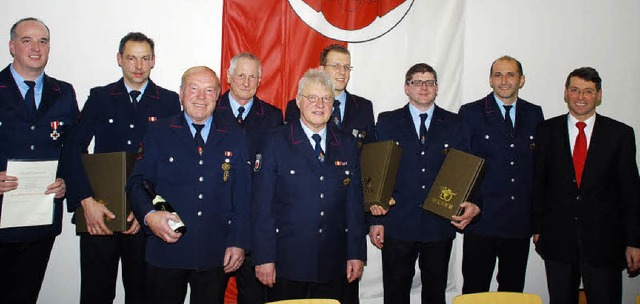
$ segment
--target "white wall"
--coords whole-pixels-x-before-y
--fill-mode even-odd
[[[513,1],[501,0],[468,0],[466,4],[462,100],[447,101],[446,108],[456,111],[459,105],[479,98],[489,93],[488,72],[491,61],[506,53],[521,60],[527,80],[520,96],[543,107],[546,118],[567,112],[561,96],[565,77],[573,68],[593,65],[603,77],[603,103],[598,112],[628,123],[638,131],[640,120],[636,116],[640,107],[636,99],[636,75],[640,74],[640,3],[636,0],[564,0]],[[121,75],[115,59],[119,39],[129,31],[143,31],[156,41],[156,65],[151,77],[162,86],[177,91],[181,73],[191,65],[206,65],[220,71],[221,0],[191,0],[187,1],[141,0],[84,1],[80,0],[5,0],[0,15],[0,41],[8,42],[10,24],[23,17],[33,16],[43,19],[52,30],[50,62],[46,70],[49,75],[71,82],[76,89],[79,103],[83,104],[91,87],[114,81]],[[62,235],[57,238],[39,303],[76,303],[79,292],[78,240],[67,217]],[[536,253],[532,252],[527,275],[526,291],[539,294],[548,301],[543,265]],[[397,107],[397,100],[406,100],[401,88],[389,87],[397,92],[394,98],[364,95],[375,101],[377,110]],[[640,279],[624,279],[624,303],[629,303],[640,290]],[[360,92],[367,87],[366,79],[353,78],[351,85]],[[2,68],[12,60],[7,49],[0,51],[0,64]],[[123,303],[121,287],[115,303]],[[379,298],[362,303],[381,303]],[[376,271],[371,266],[365,271]],[[370,259],[380,258],[370,254]]]

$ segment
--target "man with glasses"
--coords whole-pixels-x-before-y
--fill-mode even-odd
[[[79,112],[74,89],[70,84],[48,76],[44,71],[48,61],[50,49],[50,30],[42,21],[28,16],[14,23],[10,30],[9,50],[14,61],[0,72],[0,134],[0,209],[4,212],[2,204],[5,194],[17,189],[19,185],[29,187],[29,180],[6,174],[7,159],[42,160],[59,159],[63,143]],[[28,189],[34,192],[50,195],[48,203],[52,204],[53,216],[49,225],[14,227],[0,228],[0,289],[1,303],[23,303],[36,304],[55,239],[61,232],[62,222],[62,206],[66,191],[65,178],[62,174],[58,174],[56,179],[45,189]]]
[[[330,77],[335,88],[335,100],[332,106],[332,112],[330,122],[351,134],[358,140],[359,144],[375,141],[375,124],[372,103],[371,101],[362,97],[349,93],[346,89],[352,70],[350,53],[348,49],[342,45],[335,44],[327,47],[322,51],[320,58],[320,69],[324,70]],[[285,120],[288,122],[299,119],[300,113],[295,99],[288,102],[286,110]],[[355,302],[348,303],[358,303],[357,298]]]
[[[485,174],[482,183],[474,194],[473,201],[482,206],[482,215],[467,228],[464,234],[462,273],[464,278],[463,293],[485,292],[489,290],[496,262],[498,258],[498,291],[523,292],[532,228],[532,197],[533,157],[535,134],[538,124],[543,121],[542,108],[518,97],[519,90],[526,84],[521,63],[513,57],[503,56],[493,62],[490,69],[489,83],[493,91],[484,98],[464,105],[460,108],[459,113],[471,129],[471,149],[474,154],[485,159]]]
[[[621,271],[626,267],[631,274],[640,268],[640,194],[634,130],[625,124],[596,113],[596,108],[602,101],[602,81],[597,71],[589,66],[573,70],[566,79],[564,97],[570,113],[546,120],[539,126],[536,139],[534,187],[534,241],[537,251],[544,260],[551,304],[562,303],[578,303],[578,289],[582,278],[588,304],[609,303],[622,303],[622,280]]]
[[[331,116],[335,90],[329,76],[321,70],[315,69],[306,72],[300,81],[296,101],[301,117],[269,133],[265,145],[262,163],[254,177],[252,209],[253,215],[253,258],[258,279],[269,288],[269,301],[302,298],[322,298],[341,299],[345,281],[352,282],[361,277],[366,256],[366,235],[362,189],[357,144],[352,135],[327,122]]]
[[[449,261],[453,241],[457,229],[463,230],[480,211],[478,206],[470,202],[465,202],[460,205],[465,210],[461,216],[455,216],[450,220],[443,219],[432,213],[425,211],[422,206],[449,149],[469,150],[470,133],[460,117],[437,106],[434,102],[438,92],[437,73],[432,67],[424,63],[418,63],[410,68],[405,75],[404,90],[409,99],[409,103],[401,109],[380,113],[376,127],[378,140],[394,140],[403,149],[393,194],[394,205],[386,212],[379,206],[373,207],[369,235],[372,243],[382,250],[382,256],[384,299],[384,304],[409,304],[411,287],[417,259],[421,271],[422,291],[422,303],[433,303],[444,304]]]
[[[282,113],[280,109],[258,98],[256,92],[260,84],[262,72],[260,60],[254,55],[250,53],[239,53],[231,59],[227,77],[230,89],[221,96],[217,103],[214,113],[214,121],[218,124],[236,124],[244,128],[252,167],[260,166],[265,141],[268,131],[283,124]],[[251,260],[251,252],[246,252],[245,262],[235,275],[237,284],[239,304],[251,304],[264,303],[265,299],[264,287],[257,280]]]

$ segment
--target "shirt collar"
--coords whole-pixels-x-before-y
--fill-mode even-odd
[[[230,105],[234,114],[234,116],[237,116],[239,107],[241,106],[233,97],[230,91],[228,95],[229,99]],[[244,109],[243,115],[243,119],[246,118],[254,102],[254,95],[247,104],[243,106],[245,110]]]

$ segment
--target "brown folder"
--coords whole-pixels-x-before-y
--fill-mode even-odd
[[[461,215],[464,210],[458,206],[463,202],[467,201],[476,186],[479,185],[482,178],[484,159],[471,154],[454,149],[450,149],[436,177],[436,179],[428,195],[423,204],[423,208],[440,216],[448,220],[454,215]]]
[[[378,205],[387,210],[389,209],[389,201],[392,196],[401,156],[401,148],[393,141],[385,141],[381,142],[371,143],[364,144],[361,154],[361,170],[364,198],[364,208],[367,213],[372,205]]]
[[[106,205],[109,210],[117,217],[113,220],[109,219],[105,219],[105,223],[110,230],[116,232],[126,231],[130,226],[126,219],[131,209],[126,197],[125,187],[127,178],[132,172],[135,161],[135,153],[119,152],[113,152],[111,153],[83,154],[82,159],[86,173],[94,193],[94,198],[99,202]],[[82,206],[75,210],[76,222],[76,233],[88,232]]]

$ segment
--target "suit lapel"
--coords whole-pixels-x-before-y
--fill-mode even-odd
[[[354,113],[356,113],[358,105],[357,106],[357,101],[353,96],[353,95],[346,91],[345,90],[346,95],[345,102],[346,102],[345,107],[345,112],[343,116],[342,124],[343,128],[346,128],[351,125],[351,122],[354,118]]]
[[[185,117],[184,116],[184,112],[181,112],[179,116],[172,119],[169,128],[173,131],[175,136],[181,139],[189,149],[195,153],[197,153],[197,149],[195,141],[188,125]]]
[[[605,148],[608,136],[606,135],[610,133],[606,131],[606,125],[603,124],[601,119],[597,113],[591,137],[588,141],[589,143],[583,171],[581,184],[581,188],[587,187],[590,183],[590,179],[591,175],[589,173],[593,170],[597,160],[605,159],[599,155]]]
[[[59,97],[60,93],[60,86],[45,74],[43,81],[43,88],[42,92],[41,101],[37,111],[36,110],[36,115],[35,120],[39,120],[53,105]]]
[[[0,92],[7,96],[4,100],[8,103],[2,106],[2,111],[11,111],[12,109],[15,111],[15,115],[21,116],[26,122],[31,120],[30,116],[27,112],[24,103],[24,99],[14,79],[11,74],[9,66],[7,66],[0,74]]]

